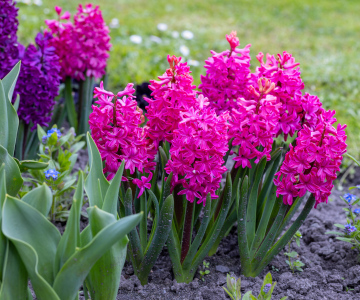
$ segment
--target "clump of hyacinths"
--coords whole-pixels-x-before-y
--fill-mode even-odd
[[[58,57],[54,52],[54,48],[49,45],[53,35],[39,32],[35,38],[35,43],[31,44],[26,47],[20,44],[17,40],[17,31],[19,22],[17,21],[18,10],[15,6],[15,1],[4,0],[0,8],[0,15],[5,16],[0,18],[1,28],[0,41],[0,62],[1,66],[0,75],[1,80],[16,64],[20,59],[22,62],[19,77],[11,100],[20,118],[20,123],[15,156],[19,159],[34,158],[37,146],[36,139],[36,130],[37,125],[47,127],[50,123],[55,102],[54,99],[58,94],[60,82],[60,67]]]
[[[77,132],[83,133],[87,132],[89,128],[87,123],[89,116],[93,98],[92,93],[94,81],[106,75],[106,66],[111,46],[110,42],[109,29],[106,25],[99,7],[92,4],[88,4],[84,6],[80,4],[77,12],[74,16],[74,21],[70,22],[71,14],[67,11],[63,13],[61,7],[56,6],[55,10],[58,16],[58,20],[45,20],[48,30],[54,37],[51,41],[51,45],[55,48],[55,52],[59,57],[61,69],[60,73],[63,81],[65,82],[65,103],[68,119],[71,126],[75,128]],[[76,111],[74,101],[72,94],[72,78],[79,82],[79,101],[78,114]]]
[[[345,202],[346,207],[342,209],[346,212],[346,224],[335,224],[333,225],[341,230],[339,231],[329,231],[325,233],[327,234],[335,235],[337,240],[348,242],[352,245],[352,249],[357,249],[360,253],[360,208],[356,207],[360,201],[360,198],[355,195],[350,193],[345,193],[341,199]],[[351,187],[348,189],[357,189],[360,187],[356,186],[357,187]],[[360,263],[360,254],[358,257]],[[357,161],[355,162],[359,165]]]
[[[152,99],[148,99],[147,111],[144,116],[133,99],[134,90],[132,83],[117,94],[107,91],[103,85],[95,89],[96,102],[89,120],[92,136],[104,162],[103,172],[112,179],[124,160],[124,170],[120,192],[119,215],[124,216],[143,211],[144,215],[138,229],[131,231],[129,253],[136,273],[143,284],[147,282],[147,277],[162,247],[166,243],[177,282],[190,282],[206,255],[215,253],[221,240],[237,221],[241,269],[245,276],[257,276],[293,237],[312,208],[327,201],[343,156],[346,151],[345,125],[332,126],[336,121],[333,111],[326,111],[317,97],[309,94],[303,94],[304,84],[301,79],[299,65],[288,52],[276,56],[268,55],[265,63],[261,52],[257,57],[261,65],[251,74],[250,65],[249,45],[242,49],[234,31],[227,38],[231,48],[220,53],[211,52],[212,56],[206,61],[206,75],[201,78],[201,90],[196,92],[189,66],[176,56],[167,56],[169,67],[157,80],[151,80]],[[297,135],[287,151],[276,145],[275,139],[285,139]],[[305,204],[295,221],[286,227],[304,200]],[[152,232],[147,236],[147,215],[152,219]],[[226,163],[231,166],[230,171],[226,167]]]

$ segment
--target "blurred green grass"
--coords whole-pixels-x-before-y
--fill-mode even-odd
[[[360,151],[358,143],[360,131],[360,92],[359,88],[360,78],[360,20],[358,14],[360,10],[360,1],[298,0],[271,0],[267,1],[253,0],[232,1],[220,0],[189,0],[175,1],[153,0],[100,0],[94,2],[102,8],[104,19],[108,24],[116,17],[119,22],[119,27],[110,29],[113,47],[108,65],[109,87],[115,92],[129,82],[140,83],[153,79],[162,74],[167,67],[166,54],[180,55],[180,45],[186,45],[190,51],[187,59],[199,61],[200,65],[191,67],[196,84],[199,84],[199,76],[204,73],[203,62],[210,55],[209,50],[221,51],[228,48],[224,35],[236,29],[242,47],[251,42],[252,68],[258,65],[255,55],[259,52],[275,54],[285,50],[291,53],[300,64],[306,92],[318,95],[326,108],[336,109],[338,121],[347,124],[349,152],[359,158]],[[55,0],[42,0],[42,6],[19,4],[19,40],[26,44],[32,41],[35,35],[44,24],[42,20],[56,17],[53,8],[56,4],[74,13],[78,4],[86,1]],[[194,39],[173,38],[171,34],[174,30],[180,33],[186,29],[194,33]],[[129,35],[141,35],[142,44],[134,44],[129,39]],[[168,24],[168,29],[162,33],[157,28],[158,23]],[[162,38],[161,44],[151,41],[151,35]]]

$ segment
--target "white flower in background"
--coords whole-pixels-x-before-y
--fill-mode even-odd
[[[153,42],[160,44],[162,43],[162,39],[159,37],[155,36],[151,35],[153,36],[150,36],[150,40]]]
[[[197,67],[198,66],[200,65],[199,61],[190,59],[190,60],[187,61],[188,65]]]
[[[138,35],[131,35],[129,38],[131,42],[137,44],[141,44],[142,42],[142,37]]]
[[[171,35],[172,35],[173,38],[179,38],[179,32],[177,31],[173,31]]]
[[[119,25],[119,20],[117,18],[113,18],[110,23],[109,26],[111,28],[117,28]]]
[[[33,3],[38,6],[41,6],[43,4],[42,1],[43,0],[33,0]]]
[[[50,13],[50,9],[46,8],[43,10],[44,14],[49,14]]]
[[[194,35],[191,31],[187,30],[186,30],[181,33],[181,34],[183,38],[189,40],[193,39]]]
[[[159,23],[157,26],[157,29],[160,31],[166,31],[168,28],[167,24],[163,23]]]
[[[179,49],[180,53],[184,56],[188,56],[190,53],[190,51],[188,47],[184,45],[181,45]]]

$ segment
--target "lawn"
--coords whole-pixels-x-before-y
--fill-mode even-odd
[[[258,64],[254,56],[259,52],[276,54],[285,50],[293,54],[297,61],[301,63],[302,76],[306,86],[305,91],[318,95],[326,108],[336,109],[339,122],[348,124],[348,134],[349,152],[358,157],[360,153],[358,143],[360,128],[360,92],[359,88],[360,50],[360,23],[358,13],[360,9],[360,1],[299,0],[241,1],[210,0],[206,1],[196,0],[169,1],[141,0],[100,0],[95,2],[101,7],[106,23],[112,24],[111,33],[113,47],[108,65],[109,85],[112,90],[116,91],[128,82],[141,83],[162,74],[167,66],[166,59],[167,54],[181,55],[180,49],[190,51],[185,60],[191,61],[195,84],[199,84],[199,75],[204,73],[203,62],[209,55],[209,50],[221,51],[228,47],[224,35],[236,29],[242,46],[251,43],[252,65],[254,69]],[[58,5],[73,13],[78,3],[87,1],[51,0],[27,0],[41,5],[19,3],[19,40],[26,44],[32,41],[37,31],[44,26],[43,19],[55,18],[54,5]],[[130,41],[130,35],[140,35],[143,41],[138,45]],[[193,39],[187,40],[180,35],[185,30],[190,30],[194,35]],[[161,31],[157,29],[157,23],[167,23],[167,31]],[[174,31],[180,33],[179,38]]]

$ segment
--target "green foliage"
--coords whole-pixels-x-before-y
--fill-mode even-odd
[[[359,209],[360,197],[350,203],[342,197],[340,197],[344,202],[347,207],[342,209],[345,211],[347,217],[346,220],[346,226],[342,224],[333,224],[342,231],[327,231],[326,234],[334,235],[336,239],[342,241],[352,244],[352,249],[357,249],[360,253],[360,207]],[[357,186],[355,187],[350,187],[349,190],[356,188],[360,188]],[[360,256],[359,254],[358,259],[360,263]]]
[[[278,254],[293,237],[313,207],[315,202],[313,194],[308,198],[307,202],[298,217],[287,230],[283,233],[284,229],[295,213],[303,200],[303,198],[297,198],[289,209],[287,205],[283,204],[282,197],[276,198],[276,187],[273,182],[273,176],[279,166],[281,155],[272,155],[272,159],[264,165],[264,157],[254,169],[254,171],[250,170],[243,175],[241,186],[236,197],[239,248],[242,271],[245,276],[249,276],[256,277],[272,259],[276,255]],[[301,268],[301,263],[297,262],[298,267]]]
[[[201,281],[205,281],[205,278],[204,277],[209,274],[210,274],[209,265],[210,263],[205,261],[204,259],[202,268],[199,272]]]
[[[284,261],[289,265],[289,267],[294,274],[295,270],[302,272],[303,271],[302,267],[306,264],[302,263],[299,259],[296,258],[299,258],[299,254],[295,251],[291,251],[291,244],[294,239],[298,247],[300,247],[300,240],[302,237],[300,231],[297,231],[294,235],[292,239],[288,242],[288,252],[286,252],[283,254],[289,258]]]
[[[232,277],[227,273],[227,288],[223,287],[223,288],[230,297],[233,300],[271,300],[273,291],[276,285],[276,282],[273,283],[271,274],[272,273],[268,272],[265,277],[258,297],[253,296],[252,291],[247,291],[241,299],[241,279],[236,279],[236,277]],[[288,297],[284,297],[279,300],[286,300]]]

